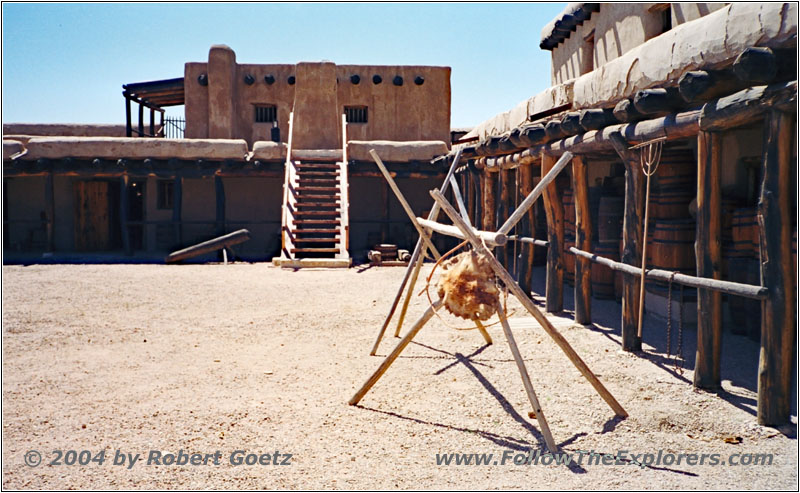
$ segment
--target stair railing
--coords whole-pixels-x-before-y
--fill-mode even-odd
[[[290,112],[289,119],[289,126],[287,152],[285,164],[285,178],[283,194],[282,221],[281,235],[282,241],[282,256],[289,259],[294,258],[292,251],[295,247],[290,231],[291,224],[294,218],[293,212],[295,209],[295,197],[291,190],[295,184],[295,177],[296,173],[292,157],[293,117],[293,112]]]
[[[348,250],[349,242],[349,201],[348,192],[349,188],[348,181],[348,172],[347,167],[348,163],[347,146],[347,123],[346,114],[342,114],[342,160],[339,164],[340,178],[340,222],[339,241],[337,258],[349,258]]]

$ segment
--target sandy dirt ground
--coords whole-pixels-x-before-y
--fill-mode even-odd
[[[756,343],[726,333],[722,392],[714,393],[693,390],[691,369],[678,373],[664,353],[663,321],[647,320],[644,356],[621,352],[617,302],[594,301],[594,326],[574,326],[569,312],[550,318],[631,415],[619,420],[552,341],[514,299],[508,300],[514,332],[557,444],[577,461],[580,450],[603,454],[706,454],[717,454],[721,465],[674,463],[642,467],[626,459],[619,465],[576,464],[566,465],[513,465],[513,457],[547,452],[536,421],[527,415],[530,408],[511,354],[498,325],[489,329],[496,343],[487,347],[476,331],[455,331],[435,317],[357,407],[346,403],[398,341],[390,334],[375,357],[367,355],[403,275],[403,268],[353,268],[346,270],[281,270],[268,264],[228,265],[44,265],[3,267],[2,483],[3,489],[197,489],[325,488],[348,489],[797,489],[798,480],[797,424],[779,430],[755,424]],[[147,465],[149,452],[219,454],[220,465]],[[250,454],[291,455],[288,465],[232,465],[229,458],[238,449]],[[52,465],[56,450],[105,452],[105,463],[96,462]],[[437,465],[437,454],[492,454],[489,465]],[[408,318],[413,322],[428,306],[424,296],[413,299]],[[112,464],[117,452],[141,456],[134,466]],[[753,454],[772,454],[772,465],[730,465],[755,459]],[[687,330],[685,353],[693,361],[695,331]],[[43,456],[37,468],[24,463],[33,449]],[[539,269],[536,292],[543,292]]]

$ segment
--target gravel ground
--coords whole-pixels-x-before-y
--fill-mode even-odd
[[[548,466],[501,464],[503,456],[546,452],[536,420],[528,417],[529,405],[513,360],[498,325],[489,329],[496,343],[487,347],[476,331],[455,331],[435,316],[356,408],[346,403],[397,341],[389,335],[374,358],[367,355],[403,275],[403,268],[354,268],[346,270],[281,270],[266,264],[226,265],[45,265],[3,267],[2,483],[3,489],[284,489],[288,488],[385,489],[796,489],[799,481],[796,424],[779,430],[756,425],[755,410],[756,345],[744,337],[725,335],[722,393],[716,394],[693,390],[691,369],[678,372],[664,352],[663,321],[647,320],[644,356],[620,351],[618,303],[594,301],[594,326],[575,326],[568,313],[549,317],[631,415],[619,420],[517,301],[509,298],[512,326],[556,442],[577,460],[579,450],[600,453],[718,454],[725,465],[674,463],[641,467],[627,460],[621,465],[576,464]],[[177,454],[220,454],[220,465],[147,465],[149,451]],[[290,465],[231,465],[231,454],[238,449],[257,454],[291,454]],[[57,450],[105,452],[105,463],[51,465]],[[493,454],[490,465],[436,465],[436,454],[462,453]],[[773,454],[772,466],[729,466],[732,453],[741,462],[761,453]],[[413,299],[407,320],[415,320],[428,305],[424,296]],[[133,466],[113,464],[117,452],[141,456]],[[27,450],[38,450],[44,458],[38,468],[24,464]],[[689,330],[684,354],[693,355],[695,332]]]

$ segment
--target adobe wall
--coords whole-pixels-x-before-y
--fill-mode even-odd
[[[294,105],[297,90],[303,86],[302,75],[295,64],[239,64],[235,62],[235,54],[227,47],[215,46],[210,50],[208,63],[187,63],[184,68],[185,92],[186,138],[242,138],[251,146],[258,140],[270,140],[271,123],[255,123],[255,104],[274,104],[277,108],[277,115],[282,141],[286,143],[288,136],[288,119]],[[327,77],[335,75],[337,81],[327,81],[336,87],[337,112],[326,126],[331,126],[335,117],[337,132],[336,148],[340,146],[340,121],[345,106],[368,106],[368,123],[348,125],[348,140],[439,140],[450,143],[450,112],[451,108],[450,67],[424,66],[333,65],[334,69]],[[312,114],[304,118],[309,121],[320,120],[321,116]],[[197,78],[205,74],[209,85],[202,85]],[[229,137],[224,124],[229,121],[232,131]],[[356,85],[350,80],[355,74],[360,79]],[[399,76],[403,85],[395,85],[394,80]],[[268,75],[275,79],[270,85],[265,79]],[[376,84],[372,78],[377,75],[382,81]],[[252,85],[246,82],[246,76],[252,76]],[[305,64],[307,68],[320,64]],[[294,77],[295,84],[290,83],[290,77]],[[414,83],[419,76],[421,84]]]
[[[30,136],[65,136],[86,137],[90,136],[103,137],[126,137],[126,124],[107,124],[49,123],[3,123],[3,136],[13,135]],[[146,118],[147,124],[149,126],[149,119]]]
[[[648,40],[662,33],[661,12],[649,10],[656,4],[650,3],[603,3],[598,12],[593,13],[591,18],[578,27],[560,44],[552,50],[551,81],[553,85],[559,84],[582,75],[581,70],[586,56],[593,56],[593,67],[597,68],[614,59],[619,57]],[[672,27],[706,15],[725,6],[725,3],[672,3]],[[592,53],[588,52],[586,38],[594,29],[594,49]]]

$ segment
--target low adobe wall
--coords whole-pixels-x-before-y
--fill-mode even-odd
[[[36,136],[65,136],[86,137],[90,136],[103,137],[126,137],[126,125],[122,124],[89,124],[67,123],[10,123],[8,124],[3,124],[3,132],[4,136],[13,135]]]

